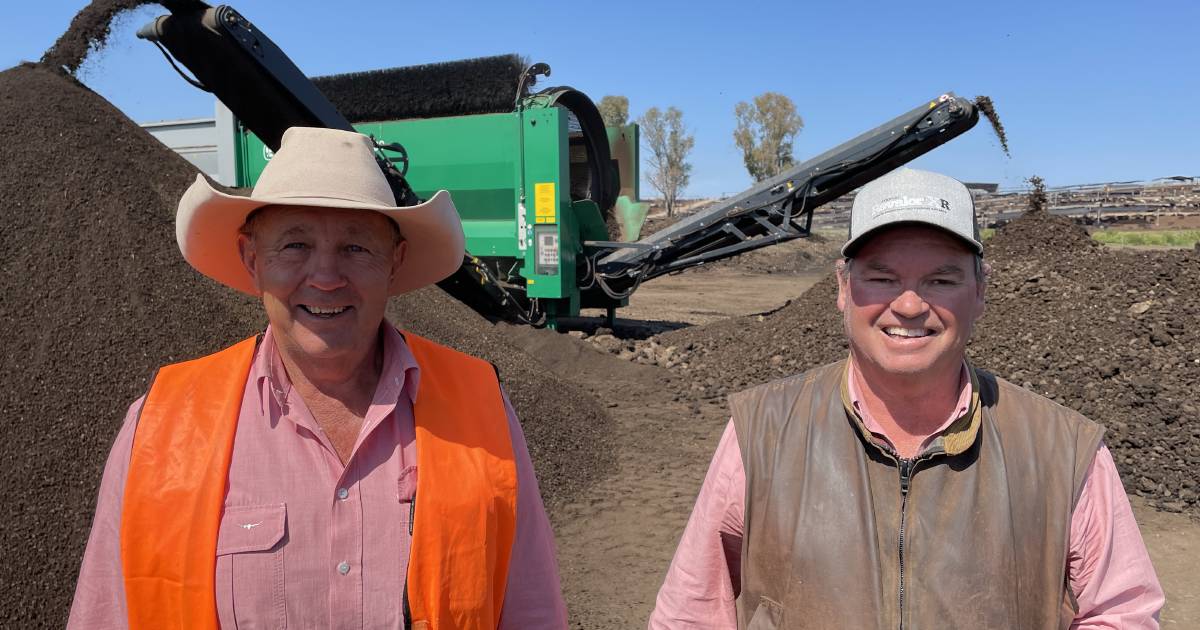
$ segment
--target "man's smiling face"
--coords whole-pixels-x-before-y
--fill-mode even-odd
[[[984,311],[984,285],[976,275],[974,254],[961,241],[937,228],[914,225],[904,225],[889,229],[871,238],[854,257],[850,265],[839,273],[838,307],[843,312],[846,331],[855,360],[864,373],[878,377],[938,377],[957,374],[975,321]]]
[[[392,280],[403,261],[406,243],[399,239],[394,223],[382,214],[368,211],[281,206],[263,208],[251,224],[251,234],[238,237],[243,260],[261,293],[267,316],[280,344],[298,354],[297,358],[332,359],[360,356],[372,346],[382,322]]]

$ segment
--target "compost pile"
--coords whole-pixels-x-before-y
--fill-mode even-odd
[[[1200,381],[1200,336],[1195,327],[1195,313],[1200,312],[1200,254],[1191,250],[1137,251],[1103,249],[1067,219],[1032,211],[998,231],[987,244],[987,258],[993,267],[984,316],[967,351],[978,365],[1081,412],[1106,426],[1106,437],[1129,491],[1142,495],[1164,510],[1200,513],[1200,488],[1194,471],[1200,467],[1200,403],[1193,384]],[[844,358],[848,352],[840,313],[836,309],[837,284],[832,275],[777,311],[669,332],[647,341],[627,341],[608,349],[628,359],[672,368],[688,378],[692,392],[698,398],[717,398],[743,388]]]
[[[23,65],[0,74],[0,173],[2,274],[0,329],[6,351],[0,360],[7,383],[0,393],[0,415],[5,421],[3,483],[11,499],[4,506],[5,589],[0,610],[0,627],[62,627],[79,566],[103,462],[128,405],[145,391],[157,366],[208,353],[261,330],[260,307],[194,272],[182,259],[174,242],[173,208],[197,171],[102,99],[66,75],[43,66]]]
[[[43,65],[27,64],[0,72],[0,165],[0,241],[3,299],[0,303],[0,332],[6,351],[0,361],[6,384],[0,394],[0,416],[6,421],[2,452],[4,486],[8,495],[0,542],[6,550],[0,610],[0,627],[63,627],[69,607],[106,455],[129,404],[146,391],[151,376],[160,365],[210,353],[264,329],[261,305],[199,275],[184,262],[175,243],[174,210],[181,195],[198,171],[69,75]],[[539,369],[536,361],[504,341],[490,323],[435,289],[399,299],[390,309],[413,331],[495,362],[522,422],[547,503],[567,501],[610,467],[606,452],[592,445],[607,442],[612,422],[595,398]]]
[[[614,426],[611,418],[592,395],[565,381],[515,345],[506,335],[504,327],[497,327],[435,286],[392,299],[386,315],[401,328],[489,361],[496,366],[505,390],[520,419],[537,475],[543,499],[552,506],[571,499],[604,474],[611,464],[612,452],[602,446],[610,442]]]

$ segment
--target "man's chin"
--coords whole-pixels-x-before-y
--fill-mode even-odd
[[[315,334],[310,331],[301,329],[295,331],[290,337],[288,345],[293,352],[299,354],[295,359],[323,360],[335,359],[352,351],[354,345],[350,334]]]
[[[937,362],[924,357],[914,356],[892,356],[890,357],[876,357],[876,360],[871,361],[879,374],[907,379],[933,375],[937,368]]]
[[[957,369],[961,364],[963,355],[959,355],[952,361],[948,361],[947,357],[941,356],[932,359],[925,357],[895,357],[887,358],[875,364],[881,374],[909,380],[938,377],[944,374],[946,370]]]

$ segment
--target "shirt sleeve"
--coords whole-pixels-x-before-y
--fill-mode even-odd
[[[518,482],[516,527],[499,630],[530,629],[563,629],[567,627],[566,613],[556,559],[554,536],[544,506],[521,426],[508,398],[504,395],[504,402],[509,424]]]
[[[1068,562],[1069,581],[1080,610],[1071,626],[1072,630],[1098,630],[1103,629],[1146,630],[1159,628],[1159,613],[1164,603],[1164,596],[1149,557],[1110,452],[1102,443],[1090,468],[1072,518]]]
[[[84,554],[67,625],[67,630],[107,630],[128,628],[128,622],[120,549],[121,514],[125,484],[137,421],[144,400],[144,396],[131,405],[109,454],[102,477],[93,523]]]
[[[659,593],[648,626],[651,630],[699,629],[732,630],[737,627],[735,601],[740,591],[741,546],[744,528],[745,474],[735,428],[731,420],[721,438],[676,552]]]

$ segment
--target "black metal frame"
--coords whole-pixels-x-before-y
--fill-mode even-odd
[[[647,279],[729,257],[810,234],[814,209],[929,151],[970,129],[978,121],[978,113],[972,102],[948,93],[861,135],[729,199],[724,200],[639,241],[636,247],[622,247],[597,260],[595,274],[616,294]]]

